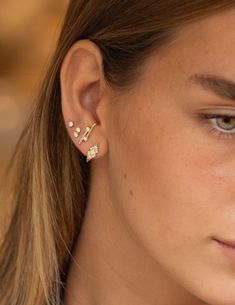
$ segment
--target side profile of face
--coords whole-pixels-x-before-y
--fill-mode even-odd
[[[111,181],[112,189],[115,193],[116,202],[126,220],[153,257],[181,284],[193,293],[211,304],[235,304],[235,259],[233,262],[223,255],[212,237],[235,240],[235,118],[226,121],[223,115],[235,117],[235,9],[224,13],[210,17],[185,27],[173,44],[149,60],[142,79],[134,91],[127,94],[115,106],[115,115],[110,117],[108,124],[111,128],[109,142],[112,177]],[[215,77],[233,82],[232,86],[221,85],[210,79]],[[229,98],[222,95],[222,89],[227,90],[232,90]],[[223,116],[216,119],[214,115]],[[213,91],[213,85],[218,84]]]
[[[235,10],[231,9],[188,25],[183,28],[175,41],[147,60],[141,80],[134,89],[116,96],[115,101],[108,104],[105,126],[108,149],[101,159],[94,160],[94,170],[99,167],[99,161],[105,160],[102,165],[106,164],[109,193],[116,210],[145,250],[173,279],[193,294],[208,304],[235,305],[235,261],[226,256],[213,238],[235,240]]]

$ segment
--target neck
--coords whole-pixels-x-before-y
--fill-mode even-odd
[[[151,256],[128,225],[124,217],[118,209],[118,206],[109,191],[110,189],[108,181],[103,174],[97,173],[98,180],[92,181],[85,217],[83,224],[73,252],[74,259],[71,263],[68,275],[65,293],[65,305],[118,305],[122,304],[129,305],[154,305],[158,304],[165,305],[200,305],[205,304],[189,293],[172,279]]]

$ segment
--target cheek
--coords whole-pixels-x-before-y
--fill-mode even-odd
[[[169,122],[177,122],[171,116],[169,111],[164,119],[161,113],[158,118],[150,118],[150,113],[138,112],[149,120],[143,124],[140,117],[134,119],[134,113],[131,117],[120,143],[117,138],[112,138],[110,149],[111,188],[115,199],[115,204],[122,215],[122,220],[128,223],[127,227],[135,233],[131,236],[137,237],[139,244],[157,263],[183,286],[196,295],[202,296],[206,301],[210,296],[211,291],[215,291],[219,299],[225,289],[234,297],[234,285],[230,278],[224,272],[222,259],[213,247],[211,237],[224,232],[229,232],[224,211],[229,211],[226,205],[231,197],[231,185],[230,175],[223,179],[225,172],[231,173],[222,161],[222,156],[213,148],[207,145],[197,128],[193,131],[186,122],[182,127],[185,118],[180,119],[180,124],[169,125]],[[165,126],[156,126],[156,122],[163,122]],[[229,288],[225,288],[227,283],[232,283]],[[234,228],[230,223],[229,228]]]
[[[198,208],[195,204],[195,201],[202,198],[196,198],[195,190],[196,186],[193,182],[190,169],[185,161],[182,164],[180,158],[175,158],[171,155],[175,153],[172,147],[164,151],[163,147],[157,153],[153,151],[140,151],[142,157],[138,160],[147,160],[147,162],[142,162],[132,177],[140,177],[134,181],[138,202],[134,203],[141,212],[140,214],[142,222],[144,221],[148,227],[148,235],[152,237],[155,236],[159,242],[162,237],[164,243],[168,241],[172,243],[172,237],[182,238],[182,240],[195,233],[194,223],[196,213],[198,213]]]
[[[136,106],[136,111],[132,111],[128,116],[121,138],[112,138],[110,156],[112,172],[112,183],[118,205],[132,227],[138,234],[148,247],[157,251],[161,248],[169,247],[169,251],[177,247],[187,250],[187,249],[217,232],[218,223],[223,223],[222,217],[219,221],[218,211],[224,210],[224,203],[228,201],[233,202],[228,197],[231,192],[227,192],[229,179],[223,179],[225,166],[222,161],[224,157],[214,149],[212,145],[207,146],[208,139],[198,126],[194,124],[189,116],[165,99],[155,99],[165,101],[157,107],[152,101],[152,106],[144,105],[147,107]],[[142,100],[136,105],[141,105]]]
[[[199,152],[199,148],[188,142],[188,134],[182,134],[182,129],[178,134],[175,130],[174,137],[169,136],[171,128],[169,125],[169,129],[158,129],[162,131],[157,134],[156,130],[146,133],[146,137],[134,135],[128,136],[128,140],[126,146],[125,157],[127,161],[125,166],[126,170],[124,193],[124,198],[120,201],[125,203],[122,207],[133,227],[152,250],[158,248],[169,247],[169,251],[176,247],[183,247],[192,245],[198,241],[207,238],[212,233],[211,228],[204,226],[210,223],[210,218],[214,216],[212,207],[214,190],[213,181],[209,179],[203,166],[198,166],[205,156],[205,152]]]
[[[169,244],[182,242],[195,232],[194,221],[195,223],[195,215],[198,211],[194,201],[192,194],[195,190],[195,185],[190,176],[191,170],[190,166],[186,159],[187,153],[182,151],[183,147],[169,139],[165,140],[164,136],[162,131],[160,139],[155,136],[155,144],[149,139],[154,139],[154,136],[150,135],[144,141],[142,137],[129,138],[128,144],[128,148],[125,152],[125,179],[125,185],[123,185],[123,197],[119,202],[133,228],[151,248],[157,245]]]

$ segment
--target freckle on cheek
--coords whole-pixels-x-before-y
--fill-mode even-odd
[[[129,193],[132,197],[134,194],[132,190],[129,190]],[[123,176],[123,177],[126,181],[127,177],[127,173],[126,172]]]

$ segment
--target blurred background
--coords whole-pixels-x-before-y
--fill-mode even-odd
[[[1,183],[2,174],[12,152],[17,139],[22,129],[26,117],[33,102],[43,75],[46,69],[47,65],[56,43],[67,5],[69,0],[2,0],[0,11],[0,185]]]

